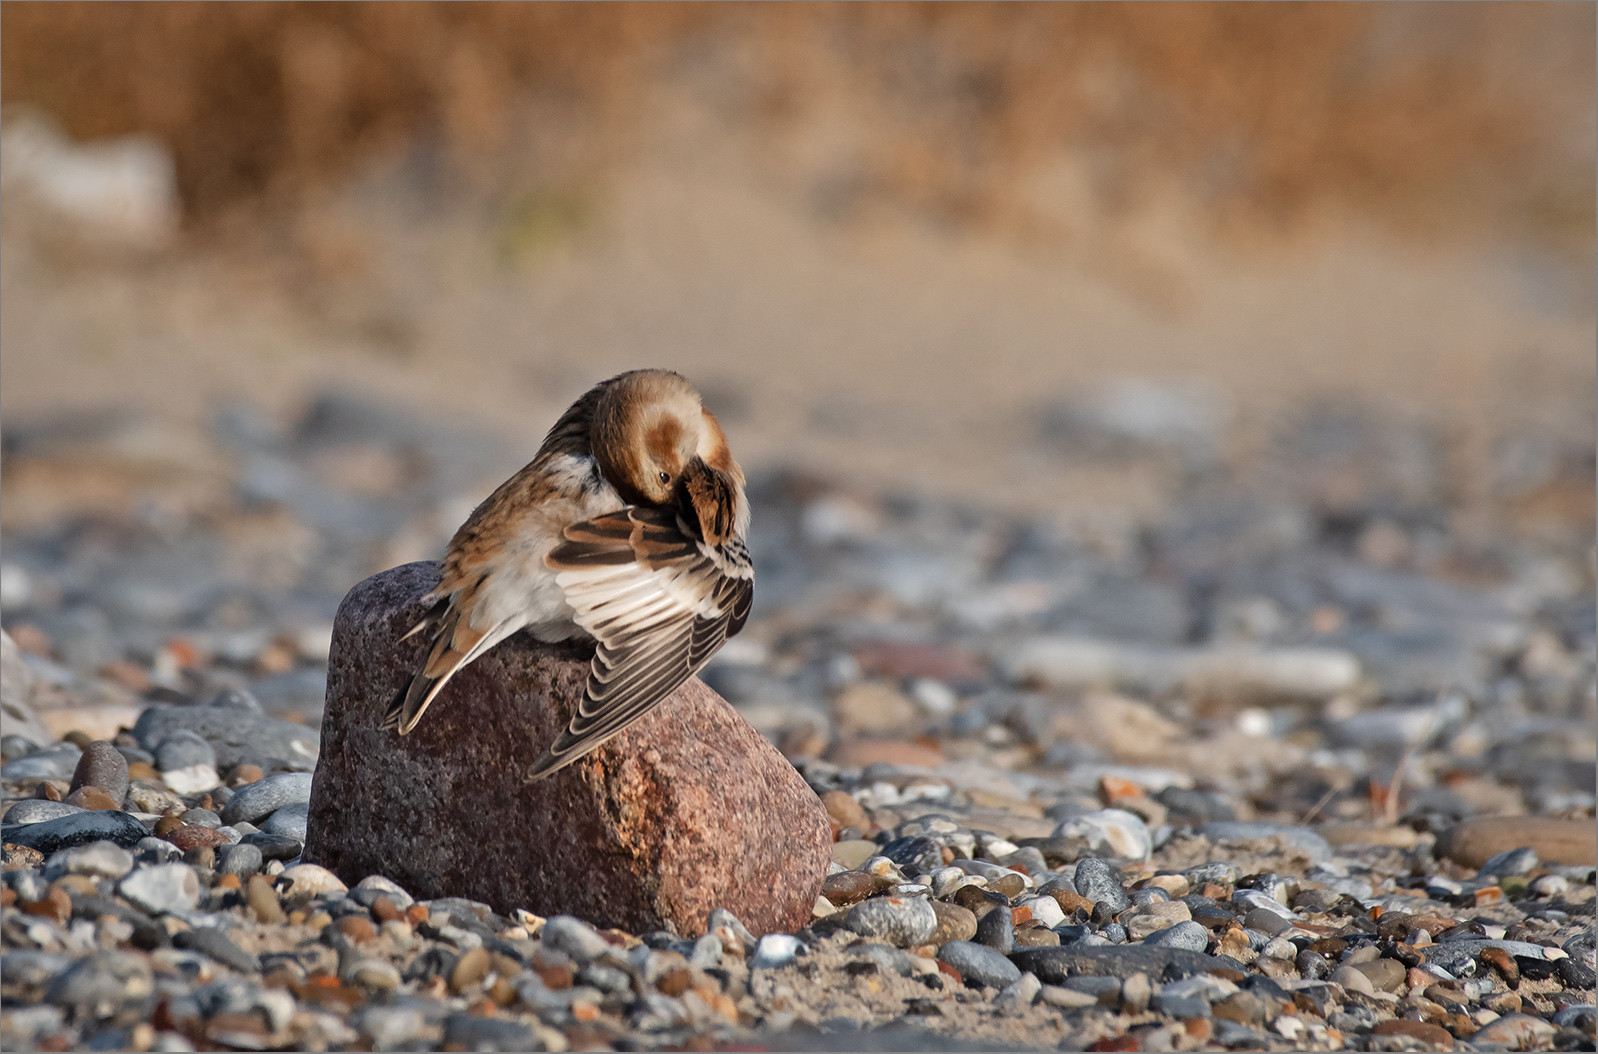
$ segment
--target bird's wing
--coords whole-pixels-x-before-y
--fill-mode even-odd
[[[541,778],[589,753],[643,715],[695,673],[745,623],[753,598],[753,573],[745,547],[737,538],[722,546],[711,546],[696,538],[673,511],[635,506],[567,527],[563,541],[545,557],[574,612],[574,621],[599,642],[584,698],[567,729],[529,772],[528,780]]]

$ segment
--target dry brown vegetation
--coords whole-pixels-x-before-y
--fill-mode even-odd
[[[6,103],[42,108],[80,138],[148,131],[172,145],[188,214],[202,219],[244,202],[290,201],[382,151],[430,149],[451,173],[493,172],[526,155],[527,129],[555,122],[591,163],[623,158],[661,84],[705,85],[719,111],[757,135],[778,135],[840,104],[873,129],[842,170],[824,174],[845,212],[885,203],[949,222],[1023,231],[1043,223],[1022,178],[1068,153],[1089,172],[1091,190],[1104,212],[1133,207],[1148,188],[1173,182],[1223,220],[1288,220],[1321,205],[1354,205],[1409,224],[1487,225],[1590,238],[1593,196],[1594,7],[1587,4],[808,4],[800,5],[488,3],[12,3],[0,10],[0,90]]]

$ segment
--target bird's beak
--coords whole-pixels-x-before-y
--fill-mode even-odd
[[[704,541],[713,545],[720,545],[727,541],[735,530],[736,500],[736,487],[728,475],[709,466],[701,459],[695,456],[680,475],[678,493],[679,509],[684,518],[697,526]]]

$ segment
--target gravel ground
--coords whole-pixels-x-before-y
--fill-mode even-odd
[[[1594,628],[1590,453],[1528,436],[1480,479],[1492,502],[1456,487],[1435,435],[1347,407],[1313,408],[1243,473],[1214,452],[1199,418],[1059,408],[1047,432],[1060,457],[1164,482],[1175,499],[1156,517],[1073,520],[840,487],[790,470],[754,480],[757,613],[704,677],[792,760],[834,818],[834,864],[808,929],[755,939],[729,915],[704,935],[632,934],[454,899],[419,902],[380,875],[351,887],[299,858],[336,602],[358,578],[407,559],[433,557],[463,514],[459,482],[497,471],[504,452],[489,438],[344,396],[326,396],[290,426],[229,410],[200,449],[184,448],[138,418],[72,417],[5,436],[8,493],[27,499],[27,527],[8,530],[0,589],[5,626],[3,1029],[5,1049],[503,1049],[789,1047],[804,1049],[1594,1049]],[[40,495],[137,487],[146,498],[131,516],[51,516]]]

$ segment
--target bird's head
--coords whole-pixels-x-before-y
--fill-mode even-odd
[[[692,385],[681,375],[665,370],[640,370],[615,377],[603,391],[595,408],[591,445],[603,474],[628,503],[675,507],[691,522],[696,523],[704,540],[716,545],[746,531],[749,515],[742,470],[731,456],[722,428]]]

